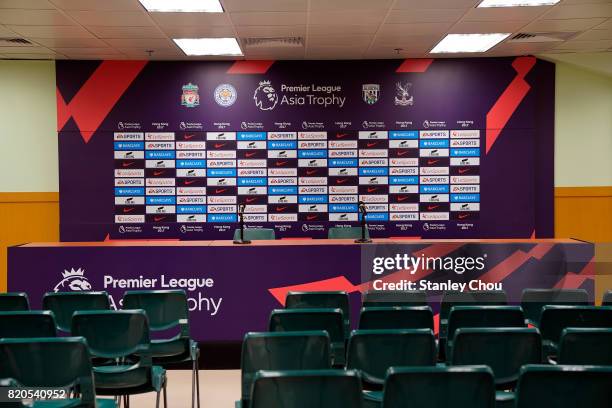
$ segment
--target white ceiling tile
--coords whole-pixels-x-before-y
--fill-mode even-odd
[[[497,46],[491,51],[498,55],[508,53],[508,55],[523,55],[544,52],[554,47],[556,43],[554,42],[532,43],[522,43],[506,42]]]
[[[146,26],[152,24],[144,11],[73,11],[66,11],[80,24],[84,25],[99,26]]]
[[[47,60],[58,59],[62,59],[61,55],[52,53],[43,53],[21,54],[17,54],[5,53],[5,59],[36,59],[34,60],[42,59]]]
[[[117,55],[121,53],[117,50],[111,47],[81,48],[74,48],[55,48],[54,51],[71,57],[75,55],[81,55],[85,56],[90,55],[98,55],[102,54],[107,55]]]
[[[606,20],[603,18],[594,18],[590,19],[577,19],[555,20],[538,20],[531,23],[522,30],[529,31],[538,32],[559,31],[564,32],[582,31],[590,29]]]
[[[105,47],[109,45],[102,40],[95,38],[30,38],[30,40],[38,44],[51,48],[75,48],[82,47]]]
[[[87,10],[110,11],[136,11],[143,10],[143,7],[138,0],[51,0],[59,9],[68,10]]]
[[[278,26],[271,26],[267,25],[265,26],[236,26],[235,28],[239,37],[303,37],[306,33],[306,25]]]
[[[0,53],[4,54],[9,53],[13,54],[30,53],[50,53],[51,51],[44,47],[28,45],[30,46],[8,46],[2,45],[0,48]]]
[[[158,25],[165,26],[178,26],[183,25],[187,26],[210,25],[225,26],[230,24],[228,13],[191,13],[171,12],[167,13],[163,12],[151,12],[149,14]]]
[[[589,3],[587,4],[600,3],[609,3],[612,1],[610,0],[563,0],[563,5],[570,4],[582,4]]]
[[[343,25],[348,25],[363,24],[367,25],[380,24],[383,20],[386,14],[385,10],[357,11],[345,10],[347,11],[325,11],[311,12],[309,16],[309,24]]]
[[[23,36],[33,38],[93,38],[92,34],[80,26],[75,25],[73,26],[41,26],[13,25],[8,28]]]
[[[490,21],[482,22],[464,21],[460,21],[451,28],[450,32],[455,33],[490,33],[495,32],[512,33],[516,32],[529,23],[529,21],[495,21],[497,22]]]
[[[415,53],[421,53],[430,51],[434,47],[437,42],[436,40],[424,41],[417,42],[409,41],[403,41],[399,40],[397,41],[389,39],[377,39],[373,44],[372,49],[388,49],[386,50],[400,49],[404,52]]]
[[[443,9],[467,9],[475,6],[482,0],[397,0],[393,7],[395,9],[415,9],[420,8]]]
[[[138,57],[146,59],[168,58],[175,57],[180,57],[184,56],[183,52],[179,48],[173,47],[175,48],[117,48],[118,51],[127,56],[132,57]],[[150,54],[149,56],[149,51],[154,51]]]
[[[601,40],[608,40],[612,39],[612,30],[605,30],[593,29],[585,32],[572,39],[575,40],[586,41]]]
[[[465,21],[501,21],[510,20],[514,21],[531,20],[540,16],[552,7],[550,6],[540,6],[538,7],[505,7],[483,8],[474,8],[469,10],[466,14],[464,18]]]
[[[174,48],[174,45],[172,41],[168,39],[106,39],[106,41],[111,47],[122,48],[153,48],[151,49],[160,48]]]
[[[364,35],[342,35],[310,36],[307,37],[307,41],[308,47],[327,46],[368,46],[372,42],[373,36],[368,34]]]
[[[436,23],[425,23],[403,24],[386,24],[381,27],[378,34],[385,35],[404,35],[427,34],[444,34],[454,24],[447,22],[438,22]]]
[[[303,48],[272,49],[268,48],[253,48],[244,50],[245,56],[249,59],[303,59],[305,55],[305,49]]]
[[[411,46],[416,46],[429,48],[431,49],[441,38],[444,34],[436,35],[413,35],[393,36],[385,35],[377,36],[373,43],[373,48],[405,48],[407,49]]]
[[[219,38],[234,37],[235,33],[233,27],[229,26],[215,26],[201,25],[199,26],[162,26],[161,28],[166,35],[170,38]]]
[[[584,18],[612,17],[612,3],[607,4],[591,4],[569,5],[559,5],[550,10],[543,18],[548,19],[561,19]]]
[[[464,14],[464,10],[460,9],[413,9],[409,10],[392,10],[389,14],[384,23],[391,24],[421,23],[434,22],[454,22],[460,19]]]
[[[0,9],[10,8],[21,9],[36,9],[40,10],[47,9],[55,9],[54,5],[47,0],[0,0]]]
[[[364,56],[365,58],[374,59],[398,59],[413,58],[417,58],[425,56],[423,52],[413,52],[399,51],[399,53],[395,50],[391,48],[377,48],[375,49],[369,49]]]
[[[15,33],[5,27],[0,25],[0,37],[10,37],[15,36]]]
[[[86,29],[90,31],[99,38],[164,38],[166,37],[160,29],[153,25],[149,26],[116,27],[104,26],[86,26]]]
[[[335,10],[339,11],[374,10],[388,10],[393,3],[393,0],[375,0],[377,1],[368,0],[310,0],[310,11],[326,11]]]
[[[571,41],[567,41],[556,46],[554,49],[563,50],[589,51],[600,50],[606,50],[612,47],[612,40],[583,41],[573,40]]]
[[[612,30],[612,18],[611,18],[600,24],[595,27],[597,29],[605,29]]]
[[[375,24],[365,25],[367,24],[359,25],[325,25],[313,24],[308,26],[308,33],[314,35],[322,35],[345,34],[373,34],[378,31],[379,25]]]
[[[230,14],[231,20],[235,26],[262,25],[294,25],[292,24],[302,25],[306,24],[306,12],[235,12]]]
[[[13,25],[31,25],[35,26],[42,25],[70,25],[74,24],[70,19],[57,10],[40,10],[18,9],[3,9],[0,13],[0,24]]]
[[[66,55],[68,59],[77,60],[124,60],[125,56],[122,54],[93,54],[89,55],[75,54],[70,55]]]
[[[223,0],[222,2],[225,12],[248,11],[305,11],[307,10],[308,0],[250,0],[246,1],[242,0]]]

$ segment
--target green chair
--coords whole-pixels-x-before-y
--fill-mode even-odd
[[[599,408],[610,408],[612,400],[612,367],[610,366],[527,365],[522,368],[517,387],[515,408],[574,408],[578,407]]]
[[[558,360],[558,364],[569,365],[608,365],[612,366],[612,328],[565,328],[562,333],[559,345]]]
[[[537,328],[461,328],[456,330],[453,341],[452,353],[449,357],[449,364],[453,366],[486,365],[493,371],[496,387],[501,390],[496,393],[497,407],[514,407],[514,393],[502,391],[515,387],[522,366],[526,364],[542,364],[542,343],[540,334]]]
[[[29,406],[40,408],[48,407],[58,408],[62,407],[113,408],[117,406],[112,399],[96,399],[90,356],[86,342],[83,338],[73,337],[65,338],[7,339],[0,340],[0,378],[13,378],[18,385],[25,387],[38,387],[61,388],[66,389],[66,397],[70,396],[68,390],[78,387],[78,397],[49,401],[38,401]]]
[[[388,368],[398,366],[431,366],[435,365],[437,353],[435,338],[432,329],[402,329],[398,330],[356,330],[352,332],[348,343],[347,360],[347,369],[354,369],[359,371],[364,382],[382,387]]]
[[[431,408],[461,408],[465,407],[476,408],[495,408],[495,390],[493,374],[490,368],[483,366],[464,366],[462,367],[405,367],[390,368],[387,374],[384,389],[382,404],[383,408],[424,407]]]
[[[575,327],[580,328],[612,328],[612,306],[606,306],[596,307],[594,306],[544,306],[542,310],[540,321],[540,330],[542,335],[545,354],[547,355],[556,354],[557,349],[562,333],[565,328]]]
[[[331,368],[330,339],[326,331],[297,331],[295,332],[277,332],[247,333],[242,344],[241,369],[242,399],[236,403],[236,407],[247,408],[249,404],[251,389],[256,373],[261,370],[277,371],[282,370],[315,370]]]
[[[453,291],[445,292],[441,301],[439,317],[440,319],[440,331],[439,336],[441,339],[447,337],[447,332],[448,320],[451,309],[456,306],[477,306],[481,305],[492,306],[500,306],[507,305],[507,296],[505,292],[500,290],[501,291],[477,291],[465,292]]]
[[[0,338],[27,338],[52,337],[56,337],[56,328],[53,313],[48,311],[14,311],[12,312],[0,312]]]
[[[607,290],[604,294],[602,300],[602,306],[612,306],[612,290]]]
[[[359,330],[365,330],[403,329],[420,329],[424,328],[433,330],[433,314],[429,306],[417,306],[413,307],[370,307],[361,309],[359,324]]]
[[[362,307],[373,307],[418,306],[428,306],[427,295],[425,291],[395,291],[373,290],[365,291],[363,298]]]
[[[197,342],[190,338],[189,311],[187,296],[184,290],[152,290],[148,291],[126,291],[123,298],[123,309],[143,309],[149,318],[149,331],[162,333],[167,336],[168,331],[179,329],[176,335],[170,338],[156,339],[151,340],[151,353],[153,357],[153,364],[166,368],[172,365],[183,363],[192,363],[192,407],[200,405],[199,378],[199,347]]]
[[[521,305],[528,323],[539,327],[542,308],[547,305],[589,305],[588,293],[583,289],[526,289],[522,292],[521,301]]]
[[[54,313],[57,329],[66,333],[71,333],[72,317],[75,311],[96,310],[110,310],[110,304],[107,292],[100,292],[52,292],[46,293],[43,297],[43,309],[52,311]]]
[[[244,228],[244,239],[253,241],[254,240],[275,240],[275,230],[266,228]],[[238,241],[240,238],[240,229],[235,229],[233,239]]]
[[[78,311],[74,313],[72,321],[72,336],[81,336],[85,338],[92,356],[105,359],[112,359],[116,360],[116,365],[100,365],[93,368],[96,391],[99,395],[123,396],[127,406],[129,404],[129,395],[150,392],[157,392],[156,407],[159,407],[160,395],[163,390],[164,402],[164,407],[167,407],[166,388],[166,373],[162,367],[153,365],[150,342],[148,319],[145,310],[121,310],[119,311]],[[131,362],[134,355],[138,356],[138,362]]]
[[[293,371],[261,371],[256,374],[251,394],[252,408],[357,408],[361,406],[361,382],[358,373],[354,371],[336,370],[303,370]]]
[[[479,328],[492,327],[526,327],[523,312],[519,306],[454,306],[449,313],[446,346],[446,355],[450,356],[454,336],[457,329],[462,328],[475,327]]]
[[[27,294],[24,292],[11,292],[7,293],[0,293],[0,311],[25,311],[29,310],[29,303]]]
[[[331,344],[331,355],[333,365],[343,366],[345,363],[345,347],[344,324],[343,314],[341,309],[276,309],[271,312],[269,323],[269,331],[274,332],[311,331],[326,330],[329,336]]]
[[[344,330],[345,338],[348,338],[350,331],[350,313],[349,298],[347,293],[343,291],[329,291],[303,292],[289,291],[286,297],[285,307],[288,309],[301,309],[306,308],[310,309],[315,308],[337,308],[342,309],[344,321]]]
[[[332,227],[328,229],[328,239],[357,239],[361,238],[362,231],[361,227]],[[366,239],[370,239],[369,231],[370,230],[366,229]]]

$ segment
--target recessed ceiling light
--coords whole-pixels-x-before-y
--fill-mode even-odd
[[[560,2],[560,0],[483,0],[477,7],[514,7],[537,6],[552,5],[556,4]]]
[[[492,33],[488,34],[449,34],[438,43],[429,53],[459,53],[463,52],[467,53],[474,52],[485,52],[509,36],[511,33]]]
[[[222,13],[223,9],[219,0],[139,0],[142,5],[150,12],[201,12]]]
[[[172,39],[183,51],[186,55],[193,56],[242,56],[243,54],[236,38],[188,38],[184,39]]]

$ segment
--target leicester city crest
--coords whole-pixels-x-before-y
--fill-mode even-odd
[[[199,95],[198,91],[199,87],[197,85],[190,83],[182,86],[181,105],[189,108],[199,106]]]
[[[377,102],[379,98],[380,94],[380,84],[363,84],[362,87],[363,101],[370,105],[371,105]]]

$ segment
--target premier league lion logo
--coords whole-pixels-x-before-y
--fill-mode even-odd
[[[255,100],[256,106],[260,109],[265,111],[274,109],[278,102],[279,98],[274,88],[269,81],[265,80],[260,82],[254,93],[253,99]]]
[[[75,269],[71,267],[71,271],[65,270],[62,274],[63,279],[53,288],[54,292],[65,291],[88,291],[92,289],[91,285],[88,280],[84,275],[85,271],[81,268]]]

